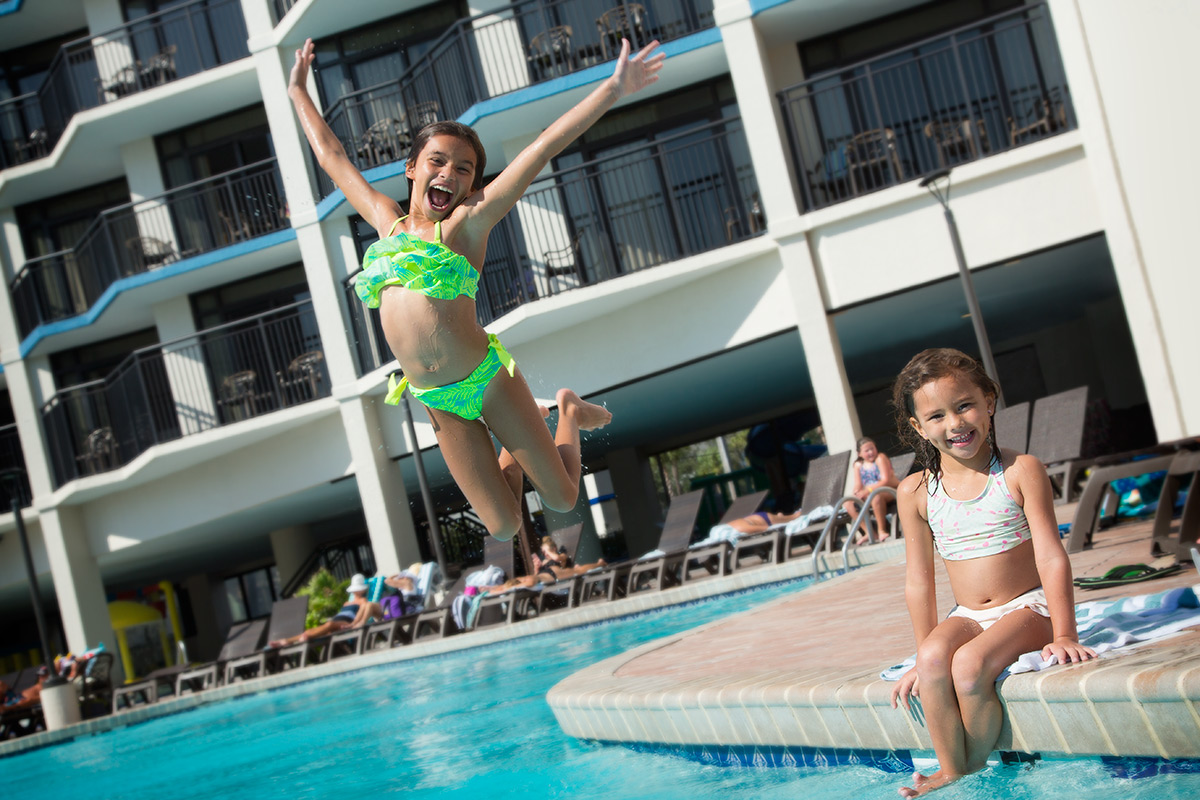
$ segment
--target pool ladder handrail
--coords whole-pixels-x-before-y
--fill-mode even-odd
[[[853,495],[846,495],[836,502],[835,512],[826,525],[813,549],[812,562],[812,573],[816,580],[821,580],[820,562],[821,549],[837,521],[844,503],[851,502],[860,510],[849,526],[846,540],[842,547],[842,565],[841,574],[845,574],[849,571],[848,557],[850,548],[860,524],[866,529],[868,538],[866,544],[876,544],[874,527],[869,514],[871,501],[879,494],[887,493],[896,498],[896,490],[892,487],[878,487],[869,493],[865,500]]]
[[[850,502],[862,508],[863,501],[853,495],[845,495],[833,505],[834,511],[824,527],[812,551],[812,573],[815,580],[821,580],[821,574],[819,561],[821,552],[832,530],[839,524],[839,520],[844,521],[846,515],[843,509],[845,503]],[[788,548],[785,542],[785,555]],[[861,511],[856,519],[861,518]]]

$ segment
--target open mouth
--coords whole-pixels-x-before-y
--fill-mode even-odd
[[[449,209],[453,198],[453,194],[444,188],[431,186],[427,193],[427,197],[430,207],[437,212],[444,212]]]
[[[967,447],[975,440],[976,433],[973,431],[961,435],[949,438],[948,441],[952,447]]]

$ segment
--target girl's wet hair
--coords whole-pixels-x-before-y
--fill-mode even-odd
[[[912,448],[916,455],[916,460],[936,482],[941,474],[940,453],[934,445],[919,435],[909,422],[915,417],[914,394],[925,384],[945,377],[962,376],[979,388],[985,395],[995,399],[999,393],[998,385],[987,374],[981,363],[963,352],[949,348],[935,348],[925,350],[913,357],[898,375],[893,387],[892,402],[899,435],[902,443]],[[988,439],[993,459],[1001,457],[996,441],[993,406],[989,427]]]
[[[463,140],[473,149],[476,158],[475,169],[471,189],[475,191],[482,188],[486,164],[486,154],[482,143],[477,134],[472,128],[456,121],[444,120],[431,123],[423,127],[415,136],[407,162],[407,166],[414,166],[422,150],[433,136],[448,135]],[[413,181],[409,180],[410,199]]]

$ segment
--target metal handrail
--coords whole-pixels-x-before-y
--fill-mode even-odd
[[[848,502],[857,504],[861,507],[863,501],[852,494],[841,497],[833,506],[834,511],[826,523],[812,550],[812,572],[814,580],[821,580],[819,561],[821,550],[833,529],[839,525],[845,525],[844,504]],[[853,538],[853,528],[849,535]],[[785,556],[787,545],[785,538]]]
[[[849,550],[855,539],[855,533],[861,523],[865,529],[867,536],[866,545],[876,544],[875,537],[875,527],[872,523],[872,518],[870,514],[871,503],[876,496],[883,495],[890,495],[893,499],[897,499],[897,493],[895,488],[888,486],[882,486],[872,490],[862,502],[862,506],[857,516],[853,521],[849,529],[850,533],[842,547],[842,570],[844,575],[849,569],[848,558]],[[881,538],[878,543],[883,543]],[[854,544],[858,547],[863,545]]]

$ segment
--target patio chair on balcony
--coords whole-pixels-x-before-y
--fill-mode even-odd
[[[133,274],[143,272],[149,269],[162,266],[178,259],[178,255],[171,244],[153,237],[135,236],[126,239],[125,246],[129,253],[133,269],[126,274]]]
[[[305,402],[318,398],[322,379],[321,365],[323,361],[323,353],[317,349],[303,353],[292,360],[286,370],[276,370],[276,378],[282,394],[283,404],[288,405]]]
[[[945,167],[964,162],[976,160],[991,150],[984,120],[966,118],[958,120],[946,121],[935,120],[927,123],[924,129],[925,136],[933,142],[936,148],[939,166]]]
[[[47,153],[48,135],[44,128],[37,128],[31,132],[24,142],[19,141],[15,144],[17,163],[23,163],[45,157]]]
[[[1068,128],[1065,104],[1060,91],[1056,88],[1044,94],[1022,102],[1013,104],[1014,115],[1008,118],[1010,129],[1010,145],[1015,147],[1026,139],[1037,139]]]
[[[406,107],[403,116],[403,125],[406,138],[405,143],[406,147],[410,145],[412,137],[424,127],[440,119],[440,104],[436,101],[432,100],[415,103]]]
[[[77,456],[77,460],[81,465],[84,475],[93,475],[113,469],[117,466],[118,454],[118,445],[110,427],[102,427],[92,431],[84,441],[82,454]]]
[[[130,65],[116,70],[107,78],[100,77],[95,79],[99,103],[103,104],[137,92],[140,87],[139,80],[139,65]]]
[[[139,75],[142,86],[146,88],[160,86],[177,78],[175,58],[177,51],[177,45],[171,44],[144,62],[139,64]]]
[[[903,180],[904,173],[896,145],[896,135],[891,128],[879,128],[854,135],[844,146],[844,150],[852,194],[858,194],[896,184]]]
[[[649,37],[645,26],[646,12],[644,5],[636,3],[623,3],[604,13],[596,20],[604,61],[613,58],[620,52],[621,38],[628,38],[634,50],[649,42]]]
[[[388,117],[375,122],[364,132],[356,149],[361,166],[367,168],[402,160],[405,155],[406,143],[409,139],[403,123],[395,118]]]
[[[226,409],[227,422],[233,422],[248,419],[256,415],[257,411],[255,402],[258,396],[255,392],[257,377],[256,371],[251,370],[243,370],[228,375],[222,380],[220,388],[220,405]]]
[[[527,60],[536,71],[537,78],[542,79],[570,72],[573,68],[572,36],[574,31],[570,26],[562,25],[552,27],[534,36],[530,43]]]
[[[543,251],[542,258],[551,295],[556,294],[565,289],[574,288],[582,282],[581,276],[582,272],[581,245],[582,235],[576,235],[567,246],[556,250]]]

